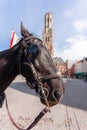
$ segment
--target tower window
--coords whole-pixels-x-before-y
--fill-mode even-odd
[[[48,37],[48,43],[49,41],[49,35]]]
[[[46,36],[46,40],[45,38],[46,42],[49,42],[50,41],[50,37],[48,36]]]
[[[46,37],[46,43],[47,41],[47,35]]]
[[[48,22],[49,24],[49,16],[47,20]]]
[[[49,16],[47,19],[47,26],[49,26]]]

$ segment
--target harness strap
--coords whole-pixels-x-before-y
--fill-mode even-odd
[[[61,79],[61,77],[57,74],[53,74],[55,75],[46,75],[46,76],[41,78],[41,79],[44,83],[45,81],[58,78]]]
[[[20,128],[16,123],[10,113],[8,105],[7,98],[6,99],[6,107],[8,115],[13,125],[19,130],[29,130],[33,128],[42,118],[49,110],[50,112],[50,107],[45,107],[37,116],[34,120],[27,128],[27,129]]]

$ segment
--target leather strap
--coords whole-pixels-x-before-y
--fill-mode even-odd
[[[44,83],[45,81],[58,78],[61,79],[61,77],[57,74],[53,74],[55,75],[46,75],[46,76],[41,78],[41,79]]]
[[[49,107],[45,107],[37,116],[34,120],[28,127],[29,128],[24,129],[19,127],[15,121],[14,120],[10,113],[8,105],[7,98],[6,99],[6,107],[8,115],[13,125],[19,130],[29,130],[33,128],[42,118],[49,110],[50,112],[50,108]]]

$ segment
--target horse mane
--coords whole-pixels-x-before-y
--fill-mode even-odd
[[[6,54],[7,53],[9,49],[1,51],[0,52],[0,56]]]

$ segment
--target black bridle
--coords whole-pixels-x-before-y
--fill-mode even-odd
[[[47,81],[52,79],[61,78],[58,74],[48,75],[44,77],[40,77],[39,73],[37,72],[32,62],[28,59],[28,62],[24,62],[24,64],[28,66],[31,71],[33,75],[35,80],[37,81],[38,87],[38,92],[37,92],[41,98],[44,98],[46,105],[49,106],[49,104],[47,100],[47,98],[49,94],[49,93],[48,89],[44,88],[44,90],[42,86],[43,86],[43,82],[47,82]],[[36,37],[32,36],[30,38],[22,39],[25,41],[23,45],[22,45],[20,50],[19,53],[19,58],[18,56],[19,62],[19,73],[22,74],[23,73],[22,66],[22,56],[24,52],[25,51],[26,52],[24,49],[27,49],[28,45],[29,44],[31,40],[40,40],[38,41],[42,42],[42,40]],[[35,86],[31,86],[33,85],[29,82],[27,80],[26,82],[30,88],[35,88]],[[26,53],[25,54],[27,57]],[[41,95],[43,96],[40,96]]]
[[[59,74],[52,75],[48,75],[44,77],[40,77],[38,72],[36,70],[33,64],[29,59],[28,62],[24,62],[23,64],[27,65],[29,68],[30,69],[31,69],[33,75],[35,80],[37,81],[38,85],[38,91],[39,97],[41,92],[42,97],[40,98],[44,98],[44,99],[46,106],[39,114],[38,116],[37,114],[37,116],[33,122],[29,125],[27,129],[23,129],[19,127],[13,119],[10,113],[8,106],[7,97],[6,100],[6,108],[10,119],[13,125],[19,130],[29,130],[33,128],[41,119],[49,110],[50,112],[50,106],[48,100],[47,101],[48,93],[49,93],[47,89],[45,89],[47,90],[43,89],[42,85],[43,87],[43,82],[45,82],[52,79],[61,78],[61,77],[57,75]],[[24,52],[24,48],[28,47],[27,43],[26,45],[22,46],[21,47],[20,51],[19,52],[18,61],[19,59],[18,63],[19,61],[19,73],[22,74],[23,74],[22,66],[22,56]],[[30,39],[37,39],[41,41],[42,43],[41,39],[40,39],[36,37],[31,37],[27,39],[25,39],[23,40],[28,41],[29,44]],[[32,86],[27,80],[27,84],[32,88]],[[47,94],[45,92],[46,90]]]

